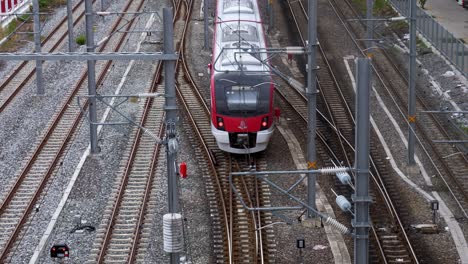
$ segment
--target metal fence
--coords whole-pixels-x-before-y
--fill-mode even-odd
[[[417,6],[417,31],[421,34],[442,54],[465,76],[468,77],[468,47],[442,26],[433,18],[423,10]],[[397,11],[404,16],[409,17],[409,0],[390,0],[390,2]]]

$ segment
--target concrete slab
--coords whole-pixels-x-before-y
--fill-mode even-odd
[[[425,5],[425,10],[440,22],[441,25],[443,26],[458,38],[463,39],[468,44],[468,10],[459,5],[456,0],[428,0]]]
[[[328,225],[324,225],[325,231],[335,260],[335,264],[351,264],[351,259],[345,243],[343,236],[340,232]],[[299,142],[292,132],[285,126],[277,125],[278,130],[282,135],[286,141],[291,152],[297,169],[306,169],[306,160],[301,150]],[[316,205],[318,210],[325,213],[335,219],[335,215],[332,208],[325,195],[321,189],[318,183],[316,183]],[[320,227],[320,220],[316,218],[304,221],[304,225],[312,228],[316,228],[318,223]],[[306,181],[302,181],[305,185]]]

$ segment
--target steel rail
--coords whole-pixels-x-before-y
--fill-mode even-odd
[[[429,157],[434,167],[438,172],[444,183],[448,187],[451,194],[454,199],[466,218],[468,218],[468,194],[466,190],[468,187],[463,186],[462,182],[466,182],[466,177],[467,173],[461,174],[462,179],[458,179],[454,172],[449,167],[455,167],[461,163],[466,171],[466,165],[467,161],[465,156],[463,156],[463,161],[458,162],[452,166],[448,166],[446,162],[452,162],[452,158],[446,161],[442,158],[444,155],[440,153],[439,146],[435,145],[431,140],[424,127],[432,124],[421,125],[417,119],[416,121],[416,126],[425,139],[431,147],[436,155],[438,160],[441,162],[437,163],[442,166],[442,167],[452,180],[455,186],[450,186],[450,184],[445,178],[436,163],[435,164],[430,156]],[[392,91],[395,96],[399,98],[400,104],[404,104],[405,101],[399,93],[397,88],[392,85],[389,87],[385,84],[384,77],[380,74],[379,70],[381,70],[378,65],[374,67],[374,64],[372,64],[373,69],[379,80],[389,93]],[[358,42],[352,38],[353,42],[363,55],[364,54]],[[417,107],[421,108],[424,105],[419,97],[417,97]],[[403,79],[407,87],[407,80],[405,75],[399,75]],[[406,114],[406,110],[402,110],[399,106],[399,110],[402,115]],[[431,132],[442,133],[447,133],[440,130],[435,130]],[[345,25],[345,21],[342,21],[343,24],[349,32],[349,30]],[[393,99],[396,105],[400,105],[394,99]],[[392,60],[388,61],[393,64]],[[463,197],[456,197],[460,195]],[[397,72],[401,74],[401,71]],[[423,109],[427,111],[427,108]]]
[[[129,263],[134,263],[136,258],[137,249],[141,234],[140,230],[143,223],[144,215],[146,211],[148,204],[149,197],[149,193],[148,189],[151,185],[147,186],[147,187],[143,201],[143,207],[139,216],[137,225],[138,229],[135,230],[133,243],[131,247],[129,258]],[[151,90],[155,90],[158,84],[154,80],[159,80],[162,72],[159,68],[162,68],[162,63],[159,61],[156,70],[155,78],[153,78],[152,86]],[[154,171],[156,167],[156,163],[154,161],[149,169],[152,174],[150,177],[153,177]],[[152,160],[156,160],[159,153],[159,149],[152,158]],[[162,138],[162,130],[165,126],[161,126],[161,131],[158,133],[160,138]]]
[[[210,120],[210,110],[199,90],[191,75],[185,57],[185,38],[182,38],[179,50],[182,60],[177,62],[176,71],[176,75],[179,75],[179,69],[182,70],[183,78],[188,84],[189,86],[196,88],[190,90],[195,96],[193,97],[189,95],[187,99],[184,95],[186,93],[181,89],[184,85],[179,82],[183,79],[177,78],[179,81],[176,85],[176,90],[179,101],[183,107],[186,115],[190,121],[190,124],[196,135],[205,154],[205,158],[208,159],[208,168],[211,173],[211,177],[210,177],[216,188],[218,196],[216,203],[221,207],[221,218],[223,223],[221,229],[224,230],[226,237],[225,242],[227,243],[227,258],[230,263],[232,263],[233,254],[232,249],[232,237],[229,233],[229,225],[226,202],[223,197],[223,186],[227,185],[222,183],[221,179],[226,178],[221,175],[221,171],[229,173],[229,172],[225,170],[231,166],[222,166],[216,159],[213,150],[218,148],[215,144],[208,148],[208,141],[214,142],[209,126],[198,124],[197,120],[203,119],[206,120]],[[200,105],[197,110],[204,112],[204,117],[194,116],[198,114],[191,106],[189,101],[195,99]],[[193,5],[193,1],[190,1],[189,10],[187,16],[189,17],[184,21],[190,21],[191,11]],[[225,153],[219,153],[219,156],[223,156],[223,160],[228,160],[230,156]],[[188,22],[184,27],[183,32],[184,36],[188,27]]]
[[[9,86],[12,86],[13,81],[19,77],[24,77],[24,79],[20,81],[20,85],[15,85],[13,92],[7,95],[5,100],[2,99],[0,102],[0,113],[4,111],[7,107],[19,93],[29,82],[36,72],[35,63],[34,61],[24,61],[17,65],[10,75],[5,79],[0,86],[0,93],[3,98],[3,93],[6,93],[5,89]],[[41,43],[46,52],[52,52],[56,50],[61,47],[64,43],[65,38],[67,37],[68,31],[66,27],[67,17],[65,16],[52,30],[47,36]],[[76,19],[74,19],[73,25],[75,26],[82,21],[85,13],[84,10],[84,1],[82,0],[77,4],[73,7],[72,12],[80,11],[80,12]],[[55,38],[60,29],[63,31],[58,39]],[[97,0],[93,0],[94,3]]]
[[[110,243],[111,237],[115,224],[116,218],[120,211],[124,193],[131,171],[134,167],[133,163],[136,157],[137,152],[140,147],[140,141],[143,134],[142,130],[138,130],[126,167],[122,178],[123,181],[119,189],[117,198],[114,204],[110,220],[107,226],[102,245],[97,259],[98,263],[104,263],[108,248]],[[138,216],[138,224],[133,234],[134,239],[132,243],[128,260],[128,263],[132,263],[135,260],[138,247],[139,238],[140,234],[139,230],[145,214],[145,210],[147,206],[148,194],[150,190],[152,180],[148,180],[145,189],[144,199],[142,203],[142,208]],[[163,67],[161,62],[158,63],[153,76],[150,91],[154,92],[161,80]],[[160,150],[160,144],[153,153],[149,172],[152,174],[148,177],[152,177],[154,168],[155,168]],[[153,104],[148,100],[145,104],[140,124],[144,125],[148,117],[148,114]],[[175,24],[178,19],[180,8],[180,3],[183,1],[179,1],[176,5],[175,14],[173,18],[173,24]],[[163,126],[161,126],[158,137],[163,138]]]
[[[457,158],[446,160],[442,158],[454,152],[449,150],[448,146],[435,143],[430,138],[437,136],[442,136],[444,140],[453,140],[449,133],[440,122],[435,114],[427,114],[432,122],[426,121],[419,121],[424,119],[417,119],[415,123],[417,130],[422,134],[424,141],[428,143],[431,148],[436,154],[437,163],[432,164],[438,171],[441,177],[443,177],[442,173],[437,168],[441,165],[441,169],[445,171],[452,180],[461,193],[461,197],[457,197],[457,190],[453,190],[452,194],[459,204],[466,218],[468,218],[468,184],[464,184],[468,178],[466,175],[468,174],[468,163],[467,156],[463,154],[457,156]],[[393,94],[398,100],[399,105],[403,112],[401,113],[407,115],[407,97],[406,90],[402,91],[397,89],[397,85],[389,85]],[[377,51],[382,53],[392,68],[403,81],[407,88],[408,80],[407,75],[402,72],[385,49],[377,49]],[[420,95],[416,94],[417,108],[427,112],[430,109]],[[376,73],[383,83],[383,76],[388,74],[382,70],[382,66],[378,63],[374,63],[376,69]],[[346,1],[352,12],[359,18],[358,13],[350,3]],[[458,168],[459,165],[464,166],[464,172],[456,172],[451,168]],[[444,184],[451,190],[453,189],[449,182],[444,180]],[[458,152],[463,152],[457,145]],[[382,75],[377,73],[377,70],[382,73]],[[387,76],[386,80],[391,80]],[[465,201],[458,201],[461,199]],[[361,50],[363,49],[359,46]]]
[[[49,179],[52,175],[58,161],[79,124],[82,120],[83,112],[79,111],[74,117],[68,117],[75,121],[70,124],[66,133],[66,137],[59,142],[61,142],[53,155],[52,159],[47,166],[47,170],[42,178],[29,202],[24,210],[24,214],[22,215],[1,251],[0,262],[4,262],[7,257],[8,252],[20,232],[22,227],[26,221],[29,213],[32,209],[35,202],[36,202]],[[44,150],[47,144],[49,144],[49,138],[55,133],[63,134],[56,131],[56,129],[63,120],[66,114],[73,115],[76,113],[69,113],[72,109],[73,101],[80,90],[86,79],[88,73],[84,72],[79,82],[70,93],[66,101],[63,105],[59,113],[52,122],[43,138],[25,167],[2,203],[0,207],[0,216],[5,212],[6,207],[17,193],[18,189],[28,175],[39,156]],[[108,61],[98,80],[97,85],[102,82],[112,61]],[[119,44],[113,49],[119,50],[128,33],[124,33],[120,38]],[[114,31],[122,20],[120,16],[114,24],[112,31]],[[106,49],[109,39],[101,46],[100,51]],[[125,10],[131,6],[132,1],[128,1]],[[134,20],[133,20],[128,25],[130,27]],[[84,107],[86,107],[86,102]]]
[[[254,253],[255,253],[253,261],[255,263],[265,263],[264,254],[263,244],[262,225],[262,212],[258,211],[251,211],[251,216],[256,236],[255,247]],[[261,193],[258,187],[258,180],[254,177],[248,178],[249,182],[247,184],[247,177],[240,177],[240,178],[246,197],[244,200],[251,208],[264,206],[263,205],[260,199]],[[255,200],[251,197],[248,185],[252,185],[253,182],[253,189],[254,193],[253,196]],[[254,166],[258,172],[260,168],[257,165],[257,159],[254,159]],[[260,260],[257,258],[260,257]]]
[[[394,216],[397,214],[393,210],[389,209],[392,207],[391,202],[387,193],[382,187],[380,183],[376,185],[385,199],[384,200],[392,215]],[[337,83],[337,81],[332,71],[331,72],[331,67],[327,60],[324,52],[321,46],[319,45],[320,50],[322,57],[326,61],[327,70],[332,74],[334,83]],[[325,102],[327,108],[330,113],[331,109],[325,96],[325,92],[329,90],[320,89],[323,91],[321,94]],[[348,115],[348,119],[353,121],[354,124],[354,119],[348,104],[345,103]],[[377,247],[383,256],[383,251],[382,246],[376,236]],[[338,90],[339,95],[342,99],[342,102],[347,102],[340,88]],[[371,174],[375,182],[378,183],[381,178],[377,176],[377,180],[375,175]],[[308,18],[301,1],[300,3],[301,8],[305,17]],[[375,236],[377,234],[372,226],[372,232]],[[332,122],[337,129],[337,126],[333,118],[332,118]],[[348,147],[352,147],[346,139],[343,139],[348,143]],[[373,167],[376,163],[371,159]],[[337,138],[341,139],[342,137],[340,131],[340,136]],[[300,23],[295,22],[297,26]],[[378,169],[374,171],[378,173]],[[292,8],[290,12],[293,12]],[[332,117],[335,115],[331,114]],[[341,147],[344,149],[344,146]],[[340,143],[342,143],[341,141],[340,139]],[[349,159],[348,162],[349,164]],[[295,17],[296,20],[296,16]]]
[[[143,147],[140,145],[144,132],[140,129],[138,129],[136,139],[133,144],[130,153],[129,158],[122,177],[123,180],[118,191],[118,194],[113,208],[108,226],[104,236],[104,241],[97,260],[98,263],[108,262],[105,258],[107,254],[107,250],[111,241],[111,236],[116,228],[116,221],[124,200],[124,195],[127,190],[127,184],[132,174],[132,170],[140,167],[136,164],[138,153],[145,150],[139,150]],[[159,161],[157,158],[161,148],[161,144],[155,144],[152,154],[145,186],[143,192],[143,199],[141,203],[141,209],[138,214],[135,226],[136,227],[132,234],[134,239],[130,250],[130,254],[128,259],[128,263],[132,263],[132,259],[137,246],[137,240],[134,236],[138,233],[139,225],[142,221],[147,204],[146,203],[148,199],[154,177],[154,169]],[[152,108],[154,103],[154,99],[150,98],[145,103],[140,124],[146,127],[146,124],[149,118],[149,113]],[[160,139],[163,137],[164,125],[161,124],[157,135]],[[164,115],[163,113],[161,121],[164,122]],[[156,92],[154,88],[151,92]],[[146,168],[146,162],[143,168]]]
[[[375,161],[374,158],[371,158],[371,164],[377,177],[373,177],[380,191],[383,196],[384,200],[387,204],[387,208],[389,208],[394,220],[398,224],[401,236],[403,237],[405,246],[407,248],[410,258],[413,263],[418,263],[418,261],[412,245],[407,235],[400,218],[398,214],[395,206],[385,184]],[[330,5],[332,5],[334,11],[338,18],[341,22],[348,34],[352,39],[355,44],[357,44],[356,40],[352,36],[350,31],[345,25],[343,20],[338,13],[337,10],[329,0]],[[370,153],[375,153],[372,149]]]

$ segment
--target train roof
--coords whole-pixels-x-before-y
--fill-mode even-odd
[[[265,41],[263,33],[263,28],[261,23],[240,21],[232,21],[228,22],[218,23],[216,27],[214,54],[215,58],[214,67],[215,71],[238,71],[242,70],[247,71],[268,71],[268,68],[258,59],[265,60],[266,58],[266,53],[252,53],[253,49],[265,49]]]
[[[261,22],[261,20],[258,5],[256,0],[219,0],[217,7],[217,17],[216,19],[218,23],[225,21],[241,20],[248,21],[254,21]]]
[[[258,59],[265,60],[266,54],[252,53],[248,52],[259,48],[261,49],[265,48],[265,41],[258,4],[256,0],[219,0],[217,6],[217,10],[215,38],[215,47],[213,47],[214,65],[214,69],[219,72],[234,71],[248,71],[267,72],[268,68]]]

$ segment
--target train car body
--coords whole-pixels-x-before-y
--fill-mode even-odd
[[[256,0],[217,0],[215,30],[213,44],[213,60],[210,66],[211,72],[211,129],[220,149],[227,152],[240,154],[253,153],[265,150],[273,133],[274,127],[273,101],[274,85],[272,81],[265,52],[251,52],[257,50],[265,50],[265,36],[257,2]]]

